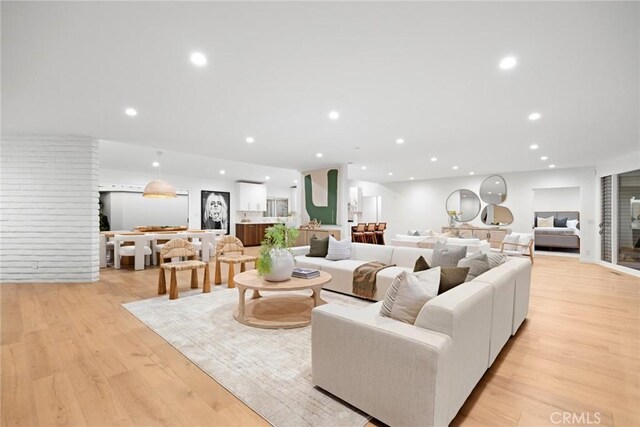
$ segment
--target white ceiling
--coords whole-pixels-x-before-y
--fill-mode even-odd
[[[638,2],[429,2],[203,3],[199,2],[2,2],[2,133],[76,134],[140,145],[297,170],[303,170],[352,161],[349,177],[380,182],[448,176],[542,169],[552,162],[559,168],[585,166],[639,151],[639,93],[640,11]],[[498,69],[497,62],[505,55],[517,55],[520,65],[508,72]],[[205,68],[196,68],[188,61],[191,51],[204,51],[209,61]],[[140,114],[134,119],[123,114],[124,107],[135,107]],[[341,118],[334,122],[326,118],[330,109],[340,111]],[[542,119],[532,123],[526,118],[532,111],[542,112]],[[401,136],[407,142],[399,147],[394,141]],[[251,146],[245,142],[247,135],[257,139]],[[534,152],[527,147],[534,142],[541,148]],[[548,163],[538,160],[543,154],[550,157]]]

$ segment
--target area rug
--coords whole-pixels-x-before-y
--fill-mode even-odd
[[[204,294],[199,291],[181,293],[179,299],[171,301],[165,296],[124,304],[122,306],[178,350],[210,376],[273,425],[277,427],[296,426],[364,426],[370,417],[318,388],[311,383],[311,327],[273,330],[255,328],[243,325],[234,320],[232,314],[237,305],[238,290],[217,287],[210,293]],[[369,302],[326,291],[321,296],[327,302],[353,307],[366,307]]]

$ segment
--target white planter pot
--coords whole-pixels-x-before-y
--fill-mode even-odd
[[[287,249],[271,249],[270,254],[272,265],[271,272],[264,276],[265,281],[278,282],[290,279],[294,268],[294,257]]]

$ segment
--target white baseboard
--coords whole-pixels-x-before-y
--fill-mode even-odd
[[[638,277],[640,277],[640,271],[630,268],[622,266],[616,265],[600,260],[594,260],[587,262],[600,265],[609,269],[627,274]],[[585,262],[587,261],[582,261]]]

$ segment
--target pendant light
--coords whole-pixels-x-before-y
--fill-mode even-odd
[[[176,189],[172,185],[165,181],[161,179],[161,161],[162,151],[158,151],[158,179],[149,182],[146,186],[143,193],[143,197],[154,198],[176,198]]]

